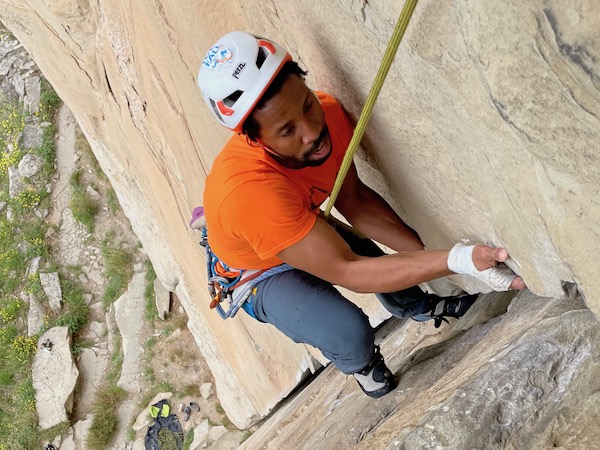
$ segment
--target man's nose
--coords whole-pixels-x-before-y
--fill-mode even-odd
[[[302,140],[303,144],[307,145],[312,143],[317,140],[321,132],[321,127],[319,123],[309,121],[305,121],[302,131]]]

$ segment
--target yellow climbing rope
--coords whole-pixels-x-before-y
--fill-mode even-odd
[[[336,200],[347,173],[352,163],[354,154],[363,136],[375,103],[380,92],[401,41],[413,13],[417,0],[406,0],[395,28],[385,53],[381,64],[355,129],[338,174],[324,214],[327,219],[329,217],[331,210]]]

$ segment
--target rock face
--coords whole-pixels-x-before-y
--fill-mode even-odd
[[[141,328],[143,324],[142,320],[145,302],[143,297],[144,287],[144,273],[135,273],[126,292],[114,303],[115,313],[115,320],[122,338],[122,344],[124,360],[122,365],[121,376],[118,382],[119,386],[128,391],[133,392],[138,391],[140,387],[140,358],[143,351],[143,346],[144,342],[141,339]]]
[[[43,162],[40,156],[32,153],[28,153],[20,161],[18,166],[18,170],[21,176],[26,177],[31,177],[37,174],[41,170]]]
[[[33,386],[36,392],[35,397],[40,429],[48,429],[68,420],[68,415],[71,411],[73,406],[73,394],[79,373],[73,359],[70,347],[71,337],[67,327],[54,327],[41,336],[38,343],[38,350],[34,358],[32,366]]]
[[[600,315],[600,287],[594,261],[600,249],[597,228],[600,218],[597,142],[600,136],[600,36],[595,18],[600,14],[600,4],[591,0],[539,0],[501,4],[471,0],[452,2],[420,1],[380,97],[365,139],[367,152],[356,158],[361,177],[390,201],[430,248],[447,247],[461,239],[505,245],[513,257],[511,264],[538,296],[562,297],[565,287],[578,288],[593,314]],[[207,308],[202,253],[187,226],[190,210],[201,202],[204,178],[229,133],[215,125],[195,86],[195,76],[204,53],[221,34],[237,28],[269,36],[286,46],[310,72],[309,85],[333,93],[358,118],[402,3],[389,1],[313,2],[216,0],[211,2],[158,2],[61,0],[50,2],[14,0],[0,10],[0,19],[18,38],[76,116],[164,285],[181,299],[190,318],[189,326],[216,377],[216,390],[233,424],[245,428],[265,415],[323,360],[305,347],[290,343],[273,329],[250,320],[242,314],[226,323]],[[466,280],[453,280],[469,290],[477,289]],[[362,296],[363,304],[374,301],[372,297]]]
[[[170,312],[170,293],[164,286],[161,281],[157,278],[154,282],[155,302],[158,316],[161,320],[165,320],[166,315]]]
[[[594,316],[579,299],[539,298],[525,291],[511,302],[506,314],[489,320],[487,306],[506,304],[512,294],[491,294],[480,297],[476,306],[467,316],[436,334],[431,324],[397,323],[387,328],[381,351],[388,356],[389,367],[401,377],[398,388],[386,397],[373,401],[364,396],[352,378],[328,368],[296,398],[282,406],[262,427],[241,446],[239,450],[279,448],[334,450],[339,449],[489,449],[594,448],[598,433],[596,423],[600,406],[598,395],[600,368],[600,329]],[[406,344],[399,349],[398,341]]]
[[[60,311],[62,303],[62,292],[60,284],[59,276],[57,272],[53,272],[51,273],[40,273],[39,275],[42,286],[48,300],[49,306],[53,311]]]
[[[28,336],[32,336],[37,334],[41,331],[43,324],[43,311],[35,295],[30,293],[29,298],[29,308],[27,317],[28,327]]]

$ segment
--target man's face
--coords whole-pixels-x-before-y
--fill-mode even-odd
[[[259,125],[261,143],[268,148],[284,166],[292,168],[300,168],[308,166],[317,166],[325,162],[332,150],[332,146],[322,109],[318,100],[300,77],[295,75],[290,75],[286,79],[278,93],[265,103],[264,107],[254,112],[254,117]]]

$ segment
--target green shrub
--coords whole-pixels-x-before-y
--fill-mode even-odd
[[[243,434],[240,439],[239,443],[240,445],[242,444],[253,434],[252,431],[248,430],[245,430]]]
[[[7,301],[5,301],[4,305],[0,307],[0,324],[6,324],[13,323],[16,319],[18,314],[22,307],[22,301],[18,298],[14,297]]]
[[[14,197],[9,201],[9,203],[13,210],[13,214],[22,218],[27,217],[31,215],[32,208],[38,205],[42,199],[42,194],[30,186],[20,192]]]
[[[145,273],[145,280],[146,282],[144,294],[145,301],[145,317],[147,321],[152,325],[157,316],[157,311],[156,307],[155,298],[154,282],[156,279],[156,274],[150,261],[144,261]]]
[[[0,388],[11,385],[14,383],[13,375],[9,371],[4,368],[0,369]]]
[[[116,214],[120,207],[116,194],[112,187],[108,186],[106,193],[106,201],[107,207],[108,207],[111,214]]]
[[[54,165],[56,158],[56,149],[55,136],[58,131],[56,125],[52,124],[43,129],[42,136],[42,145],[32,150],[44,160],[44,172],[47,174],[51,174],[54,170]]]
[[[46,258],[49,256],[50,246],[45,236],[49,226],[44,222],[40,220],[30,220],[25,222],[21,225],[22,235],[22,240],[27,243],[28,247],[25,256],[29,259],[39,256]]]
[[[35,411],[35,390],[33,386],[32,378],[33,377],[29,376],[22,380],[19,384],[16,389],[16,402],[21,410],[26,411]]]
[[[40,110],[43,120],[51,120],[54,114],[62,102],[60,98],[50,83],[43,77],[41,80],[40,105]]]
[[[10,324],[0,327],[0,350],[2,351],[1,356],[6,351],[10,344],[16,336],[18,336],[20,331],[15,324]]]
[[[118,424],[118,420],[114,411],[104,411],[96,415],[95,415],[91,424],[86,442],[88,448],[93,449],[104,450],[111,442],[113,438]]]
[[[133,255],[128,251],[121,248],[112,248],[105,245],[102,250],[102,254],[105,267],[104,273],[107,281],[103,298],[103,303],[106,307],[120,297],[126,290],[133,275]]]
[[[94,341],[90,339],[81,339],[73,343],[72,350],[72,354],[76,357],[80,355],[84,349],[91,348],[94,346]]]
[[[16,411],[12,417],[19,416],[11,421],[10,426],[5,433],[0,429],[0,438],[2,441],[0,449],[13,450],[32,450],[40,448],[39,430],[35,413],[29,412]]]
[[[69,206],[76,221],[84,225],[90,233],[93,232],[94,227],[95,217],[99,209],[98,204],[89,195],[86,191],[84,185],[83,172],[80,170],[76,170],[72,172],[69,182],[72,188],[72,197]]]
[[[73,335],[77,334],[87,324],[89,313],[89,308],[84,299],[84,293],[81,287],[71,280],[63,280],[61,284],[64,305],[63,306],[63,311],[57,321],[57,326],[67,326]]]
[[[94,416],[89,431],[86,443],[89,448],[93,450],[103,450],[112,442],[118,425],[117,408],[126,397],[127,395],[126,391],[115,385],[109,385],[97,391],[93,408]]]
[[[98,204],[84,191],[73,191],[73,195],[69,205],[70,208],[76,221],[85,226],[90,233],[93,232],[95,221],[95,217],[99,209]]]
[[[10,370],[10,366],[16,368],[15,372],[23,368],[28,367],[36,352],[37,348],[37,337],[33,336],[27,336],[20,334],[11,341],[7,363],[4,367]]]
[[[122,364],[124,359],[124,354],[120,351],[122,342],[121,338],[119,334],[117,334],[113,343],[114,350],[111,354],[109,368],[106,375],[106,380],[109,385],[115,385],[118,381],[121,375],[122,368]]]
[[[82,187],[83,172],[81,169],[77,169],[72,172],[69,178],[69,183],[71,187],[75,190],[79,190],[83,188]]]
[[[41,295],[43,292],[43,288],[38,273],[32,273],[27,277],[25,286],[24,288],[25,292],[33,294],[37,296]]]
[[[182,449],[185,450],[189,450],[194,438],[194,431],[195,430],[191,429],[186,432],[184,440]]]

